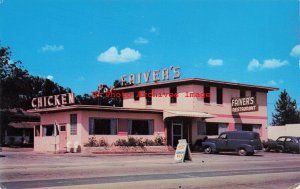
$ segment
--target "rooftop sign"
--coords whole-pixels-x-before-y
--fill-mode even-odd
[[[231,103],[232,109],[232,113],[246,112],[257,111],[258,111],[258,105],[256,103],[256,98],[254,97],[245,97],[241,98],[232,98]]]
[[[171,75],[172,77],[173,75],[172,79],[179,79],[180,77],[180,67],[178,66],[175,67],[171,66],[169,68],[165,68],[161,70],[155,70],[141,73],[126,75],[122,75],[121,78],[121,84],[124,85],[127,81],[131,84],[141,84],[142,82],[147,83],[149,83],[151,79],[154,82],[169,80]]]
[[[56,106],[67,105],[74,104],[75,102],[74,93],[65,93],[67,94],[62,94],[47,96],[33,98],[31,103],[33,108],[42,108]]]

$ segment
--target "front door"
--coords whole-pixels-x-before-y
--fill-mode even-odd
[[[176,147],[178,143],[178,139],[179,140],[183,138],[183,124],[181,123],[172,123],[172,146],[175,147]]]
[[[66,126],[67,125],[62,125],[60,126],[59,139],[59,151],[62,152],[66,152],[67,137]]]

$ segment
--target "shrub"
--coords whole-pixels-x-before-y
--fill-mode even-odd
[[[98,145],[101,147],[107,147],[108,145],[104,138],[103,137],[99,139]]]
[[[165,140],[162,136],[158,135],[157,135],[154,140],[156,146],[161,146],[165,145]]]
[[[127,140],[125,139],[117,139],[114,143],[115,146],[127,146]]]
[[[85,147],[98,147],[99,145],[98,141],[97,141],[95,136],[89,138],[87,143],[84,144]]]
[[[147,138],[143,140],[143,138],[139,138],[129,137],[126,139],[117,139],[114,143],[115,146],[128,146],[126,147],[133,146],[137,146],[141,147],[148,146],[161,146],[165,145],[165,139],[161,136],[157,135],[154,140],[148,139]]]
[[[149,139],[146,138],[144,141],[144,145],[147,146],[155,146],[155,142],[153,140]]]

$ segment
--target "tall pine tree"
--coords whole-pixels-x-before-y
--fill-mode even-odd
[[[298,110],[296,100],[293,100],[289,95],[286,90],[285,90],[280,93],[278,101],[276,102],[275,109],[275,113],[272,113],[272,125],[283,125],[288,124],[299,123],[300,121],[299,115],[300,115]]]

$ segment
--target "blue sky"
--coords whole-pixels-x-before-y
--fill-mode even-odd
[[[34,1],[0,0],[0,35],[1,45],[10,46],[13,53],[13,60],[21,60],[24,66],[31,74],[49,78],[65,87],[69,87],[77,94],[90,93],[96,89],[99,83],[105,83],[111,85],[115,79],[119,79],[121,75],[140,72],[172,66],[181,66],[182,78],[194,77],[270,86],[287,90],[293,98],[300,102],[300,88],[299,81],[300,75],[299,58],[300,54],[299,29],[299,2],[295,0],[260,1],[256,0],[195,0],[191,1],[165,0],[137,1],[133,0],[65,1]],[[269,109],[270,116],[279,92],[271,92],[268,97]]]

